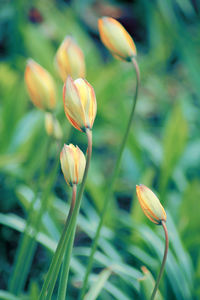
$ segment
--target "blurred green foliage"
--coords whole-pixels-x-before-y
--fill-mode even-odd
[[[7,292],[9,279],[13,271],[14,258],[19,240],[19,232],[23,232],[27,218],[27,212],[34,195],[42,162],[46,159],[46,148],[47,138],[44,127],[44,114],[31,105],[25,88],[23,76],[27,57],[32,57],[52,74],[57,84],[57,107],[56,114],[63,128],[65,143],[76,143],[85,151],[86,145],[85,136],[69,126],[63,111],[62,100],[62,84],[54,68],[54,54],[65,35],[73,35],[85,54],[87,70],[87,80],[94,86],[98,104],[98,112],[93,131],[94,138],[93,157],[79,219],[69,281],[68,299],[76,299],[81,285],[91,244],[99,219],[106,183],[114,164],[120,139],[122,138],[134,91],[135,75],[131,65],[113,59],[100,42],[97,29],[97,18],[104,14],[117,17],[133,36],[138,50],[138,61],[141,72],[141,86],[135,117],[123,159],[120,175],[116,185],[112,204],[107,215],[106,225],[102,231],[98,250],[95,256],[95,267],[90,277],[90,289],[85,299],[148,299],[148,282],[154,282],[160,266],[164,244],[163,235],[160,228],[150,223],[143,215],[135,195],[135,184],[143,183],[155,190],[167,210],[170,247],[165,274],[161,282],[159,299],[191,300],[200,298],[200,243],[199,234],[200,220],[199,216],[200,206],[200,106],[199,91],[200,47],[199,22],[200,6],[198,1],[187,0],[125,1],[26,1],[20,0],[14,1],[2,0],[0,4],[0,146],[0,152],[1,242],[0,299],[37,299],[45,275],[67,214],[71,190],[66,185],[60,170],[51,189],[46,210],[39,233],[36,237],[38,244],[29,276],[23,294],[17,297]],[[50,150],[50,158],[47,163],[45,177],[50,172],[60,150],[54,145]],[[150,272],[144,279],[141,266],[145,266]],[[34,209],[37,212],[41,198],[41,194]]]

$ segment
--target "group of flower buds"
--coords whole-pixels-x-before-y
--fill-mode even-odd
[[[70,76],[68,76],[64,85],[63,92],[64,111],[70,123],[77,129],[84,132],[88,129],[90,130],[92,129],[97,109],[96,99],[93,87],[88,83],[85,79],[79,78],[74,81]],[[76,149],[73,145],[67,146],[65,144],[61,153],[61,165],[64,176],[68,185],[81,183],[85,167],[85,156],[78,147]]]
[[[84,132],[92,129],[97,109],[96,99],[93,87],[84,79],[85,75],[85,63],[83,53],[81,49],[77,45],[72,38],[68,36],[64,40],[58,49],[55,58],[56,67],[61,78],[64,82],[63,94],[64,110],[69,122],[77,129]],[[35,106],[45,111],[45,126],[47,134],[53,136],[57,139],[61,139],[62,135],[62,131],[59,123],[53,114],[56,105],[55,86],[53,79],[48,71],[31,59],[28,60],[25,72],[25,80],[30,98]],[[81,183],[85,167],[85,157],[82,151],[71,144],[69,146],[64,145],[60,155],[61,167],[67,183],[70,185]]]
[[[84,79],[85,75],[85,64],[83,52],[77,45],[71,37],[66,37],[57,51],[55,58],[56,67],[60,76],[64,83],[63,94],[64,109],[66,116],[71,124],[77,129],[84,132],[88,129],[91,130],[96,116],[97,108],[95,93],[93,87]],[[55,90],[55,84],[50,74],[38,64],[32,60],[28,60],[25,73],[25,79],[30,98],[35,105],[46,112],[45,121],[45,125],[47,133],[54,136],[59,139],[62,135],[60,125],[51,112],[55,107],[56,103]],[[111,52],[113,56],[121,60],[129,61],[136,56],[136,48],[133,39],[119,22],[112,18],[108,17],[102,17],[98,23],[101,40],[104,44]],[[69,145],[64,145],[60,156],[61,166],[66,182],[70,185],[77,184],[82,181],[86,163],[84,154],[78,147],[71,144]],[[153,192],[144,185],[136,186],[137,195],[141,206],[146,216],[153,222],[160,225],[162,221],[166,221],[166,213],[159,200]]]

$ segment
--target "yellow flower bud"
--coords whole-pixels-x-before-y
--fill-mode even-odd
[[[98,25],[101,39],[105,46],[110,50],[114,57],[115,57],[122,60],[129,61],[130,61],[131,58],[136,56],[136,48],[132,38],[122,25],[116,20],[110,17],[102,17],[102,18],[98,20]]]
[[[147,187],[145,185],[141,184],[140,186],[136,185],[136,191],[139,202],[144,213],[151,221],[157,224],[161,224],[161,221],[166,221],[166,214],[164,209],[156,195]]]
[[[86,162],[85,156],[78,146],[75,147],[73,144],[68,145],[64,144],[64,146],[60,154],[60,156],[61,168],[66,181],[68,185],[72,186],[74,184],[78,184],[82,182],[82,180],[85,168]]]
[[[34,105],[43,110],[51,110],[55,108],[56,102],[55,89],[55,85],[53,79],[47,70],[46,70],[33,60],[29,59],[26,66],[25,73],[25,80],[28,91],[30,98],[34,104]]]
[[[46,131],[49,136],[52,136],[57,139],[61,139],[62,137],[62,130],[60,125],[58,121],[52,114],[52,113],[47,112],[45,115],[45,125]]]
[[[87,127],[88,128],[92,128],[96,114],[97,108],[95,93],[93,87],[84,79],[78,78],[74,82],[70,76],[68,76],[63,89],[63,97],[64,107],[65,113],[70,123],[77,129],[81,131],[85,131]]]
[[[67,36],[61,44],[57,52],[55,57],[55,61],[56,67],[60,76],[63,81],[64,82],[69,74],[73,79],[75,79],[81,77],[85,77],[85,65],[84,56],[82,51],[70,36]]]

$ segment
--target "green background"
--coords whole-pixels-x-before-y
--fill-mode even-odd
[[[32,257],[31,268],[22,294],[16,297],[8,292],[10,279],[13,273],[15,255],[20,238],[20,233],[26,224],[27,214],[35,189],[39,185],[38,205],[34,207],[32,222],[34,228],[34,217],[37,213],[41,196],[53,166],[58,159],[61,148],[54,143],[46,152],[48,140],[44,126],[44,113],[33,106],[29,99],[24,82],[24,72],[27,59],[31,57],[49,71],[56,81],[57,91],[57,102],[56,115],[62,126],[64,137],[63,142],[76,144],[86,152],[86,136],[71,127],[64,115],[62,97],[62,83],[54,67],[54,57],[58,47],[66,35],[72,35],[83,51],[86,59],[87,79],[95,89],[98,110],[93,129],[93,156],[79,218],[69,280],[68,299],[77,299],[84,273],[92,241],[102,208],[106,185],[112,173],[117,153],[129,115],[136,80],[134,70],[131,64],[115,60],[100,41],[97,26],[97,19],[103,15],[113,16],[121,22],[133,37],[138,51],[137,59],[141,73],[141,85],[134,119],[110,206],[106,218],[106,223],[102,231],[92,273],[90,277],[90,291],[85,299],[118,299],[122,300],[135,299],[149,299],[154,281],[158,273],[163,252],[164,244],[162,228],[153,224],[143,215],[135,194],[135,184],[143,183],[155,191],[166,210],[170,242],[170,248],[165,272],[160,285],[160,294],[156,299],[185,300],[200,299],[200,239],[199,235],[200,221],[200,99],[199,95],[200,79],[200,6],[198,1],[181,0],[153,1],[146,0],[130,1],[11,1],[1,0],[0,5],[0,179],[1,222],[0,235],[0,299],[37,299],[42,284],[67,214],[71,191],[65,182],[59,166],[46,201],[46,208],[37,237],[38,242]],[[39,177],[41,165],[46,162],[45,176]],[[141,266],[145,266],[150,272],[144,277]]]

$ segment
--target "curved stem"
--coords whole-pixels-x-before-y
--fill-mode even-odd
[[[92,133],[90,129],[86,129],[86,132],[88,140],[88,153],[87,157],[85,170],[82,182],[77,196],[76,203],[74,208],[74,212],[70,218],[67,218],[64,228],[55,253],[52,260],[49,270],[47,274],[46,279],[43,285],[39,300],[50,299],[56,282],[61,265],[64,253],[68,244],[71,234],[72,230],[75,226],[77,217],[79,212],[80,206],[81,201],[84,189],[89,168],[92,152]]]
[[[165,221],[161,221],[161,224],[163,227],[165,235],[165,249],[162,263],[161,267],[156,283],[150,299],[151,300],[153,300],[155,298],[156,292],[157,292],[160,281],[163,274],[164,269],[167,257],[168,250],[169,244],[168,232],[167,229]]]
[[[105,218],[109,203],[110,203],[113,189],[116,179],[118,175],[119,169],[121,162],[123,151],[124,151],[127,140],[130,130],[134,114],[138,96],[138,93],[140,81],[140,75],[139,68],[137,62],[133,57],[131,61],[132,61],[136,72],[136,80],[137,78],[136,84],[135,93],[133,101],[133,105],[131,111],[129,119],[120,147],[118,154],[117,159],[113,173],[110,182],[109,182],[104,200],[103,208],[98,226],[93,242],[91,250],[87,267],[80,296],[80,299],[83,299],[84,295],[86,291],[88,282],[89,274],[91,273],[94,256],[95,253],[97,248],[98,242],[100,236],[100,232],[105,220]]]

